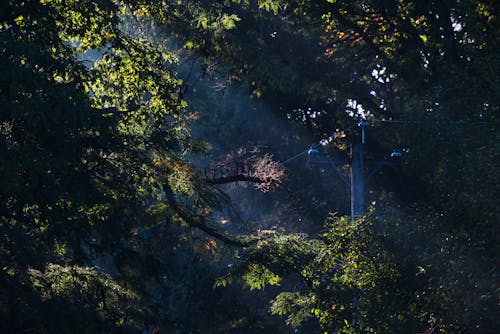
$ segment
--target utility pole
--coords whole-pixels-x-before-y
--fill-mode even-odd
[[[353,220],[358,219],[364,215],[364,190],[365,186],[364,181],[364,145],[360,143],[356,143],[351,145],[351,167],[350,190],[351,212],[351,216]]]
[[[350,187],[351,220],[356,220],[362,217],[365,212],[365,201],[364,199],[365,187],[376,173],[385,165],[397,165],[396,163],[385,160],[367,160],[366,164],[375,165],[374,169],[366,177],[364,172],[365,166],[364,149],[366,142],[366,129],[370,124],[364,119],[357,124],[361,129],[361,141],[356,143],[351,143],[350,176],[350,183],[336,165],[343,162],[336,161],[328,156],[321,156],[316,148],[311,148],[308,152],[308,163],[313,164],[325,164],[331,166],[346,186]],[[390,157],[401,157],[401,153],[394,151]]]
[[[354,220],[361,218],[364,214],[364,192],[365,188],[364,165],[364,146],[366,143],[366,127],[370,124],[365,120],[360,121],[357,126],[361,128],[361,143],[351,143],[351,180],[350,184],[351,206],[351,219]]]

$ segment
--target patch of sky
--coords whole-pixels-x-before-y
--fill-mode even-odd
[[[300,121],[304,122],[309,119],[315,119],[326,113],[327,112],[323,109],[319,110],[316,110],[311,107],[305,107],[303,108],[299,107],[293,109],[292,112],[287,114],[287,119],[292,119],[292,118],[296,121]]]
[[[370,116],[370,112],[363,107],[363,105],[356,100],[354,99],[347,99],[346,108],[346,112],[349,116],[354,118],[357,117],[366,118],[369,114]]]
[[[378,82],[382,83],[386,83],[390,81],[389,76],[386,75],[386,67],[381,67],[383,68],[377,68],[373,69],[371,74],[373,78],[375,78]]]

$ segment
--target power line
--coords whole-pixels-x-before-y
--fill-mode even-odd
[[[307,149],[287,159],[280,163],[283,165],[305,154],[311,149],[317,148],[318,147],[322,145],[326,141],[324,140],[328,140],[328,143],[335,141],[338,138],[339,134],[344,132],[352,128],[353,127],[358,125],[358,123],[355,123],[341,130],[335,131],[331,140],[325,139],[322,139],[318,142],[312,145]]]
[[[368,122],[380,123],[397,124],[426,124],[433,123],[437,124],[441,123],[446,124],[462,125],[475,126],[483,126],[491,123],[485,122],[473,122],[451,121],[452,120],[444,121],[431,121],[427,122],[423,121],[406,121],[396,120],[374,119],[369,119]],[[283,165],[298,158],[307,153],[310,149],[314,149],[320,146],[324,143],[328,143],[332,142],[336,140],[340,134],[360,124],[357,122],[341,130],[336,131],[333,136],[332,140],[326,139],[322,139],[318,142],[312,145],[307,149],[281,162],[282,166]]]
[[[487,125],[492,123],[484,122],[472,122],[454,121],[450,120],[436,121],[438,120],[430,121],[405,121],[395,120],[375,119],[370,119],[369,122],[385,123],[402,124],[428,124],[432,123],[439,124],[450,124],[459,125],[478,126]]]
[[[417,121],[400,121],[394,120],[376,119],[372,119],[369,121],[381,123],[386,123],[403,124],[421,124],[425,122]]]
[[[293,160],[307,153],[309,149],[306,150],[292,157],[285,160],[286,161],[281,162],[282,165],[288,163],[288,162]]]

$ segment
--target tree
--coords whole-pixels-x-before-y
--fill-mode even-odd
[[[186,46],[203,56],[209,73],[246,84],[253,94],[273,106],[282,119],[292,119],[319,140],[354,122],[360,117],[368,117],[374,125],[368,149],[374,156],[387,155],[394,147],[409,148],[400,183],[413,184],[421,196],[413,200],[422,201],[426,195],[433,209],[444,214],[443,223],[474,231],[476,241],[484,240],[498,212],[491,200],[498,191],[492,170],[497,160],[494,147],[498,105],[498,63],[495,59],[498,42],[498,26],[493,3],[486,1],[399,1],[373,2],[311,1],[286,2],[277,1],[209,3],[192,1],[183,5],[189,19],[182,22],[185,34],[173,28]],[[218,30],[217,19],[231,14],[238,18],[230,30]],[[205,16],[212,25],[195,24],[197,15]]]
[[[498,120],[497,68],[498,26],[494,3],[486,1],[321,1],[138,1],[46,0],[2,3],[0,14],[0,69],[4,75],[0,79],[0,192],[1,266],[0,311],[5,331],[70,332],[102,332],[136,330],[158,325],[173,331],[182,328],[183,309],[174,305],[194,285],[183,281],[195,269],[185,263],[195,248],[179,239],[180,228],[196,228],[229,245],[240,246],[239,260],[219,282],[224,285],[241,277],[251,289],[284,283],[284,277],[295,275],[298,290],[283,288],[271,307],[274,313],[287,315],[289,324],[297,326],[313,315],[323,330],[346,332],[436,330],[451,332],[481,328],[485,332],[494,332],[495,270],[483,270],[496,254],[495,228],[497,187],[495,137]],[[214,212],[228,204],[228,197],[215,186],[231,181],[250,180],[269,186],[269,172],[282,178],[283,168],[269,159],[250,158],[263,173],[220,175],[210,181],[195,167],[209,145],[192,138],[187,125],[198,116],[188,111],[184,97],[189,87],[176,77],[178,53],[173,44],[201,59],[203,75],[217,79],[217,90],[239,81],[258,100],[268,103],[282,120],[291,120],[303,131],[292,140],[296,141],[312,136],[316,142],[365,117],[375,124],[368,149],[374,155],[383,154],[395,144],[410,149],[398,178],[404,186],[411,180],[423,191],[411,196],[412,207],[390,211],[354,223],[345,218],[329,218],[321,238],[263,230],[257,239],[229,236],[210,223]],[[308,221],[322,222],[322,213],[332,202],[321,200],[309,201],[308,174],[303,167],[289,174],[282,187],[292,192],[304,190],[291,205],[276,206],[276,216],[294,217],[298,206]],[[337,139],[324,147],[331,152],[348,147]],[[228,127],[219,136],[241,137],[237,127]],[[418,242],[405,244],[405,235],[418,236]],[[400,218],[395,213],[422,212]],[[304,328],[314,331],[319,328],[307,322]],[[184,273],[173,273],[178,267],[187,268]],[[426,235],[436,235],[427,246]],[[209,241],[202,247],[215,248]]]
[[[76,1],[9,1],[3,4],[0,21],[2,60],[0,132],[1,205],[0,210],[2,282],[0,311],[3,330],[11,332],[33,330],[37,332],[109,332],[120,328],[139,329],[155,323],[164,306],[156,304],[147,296],[158,294],[178,278],[165,274],[168,267],[157,248],[147,242],[147,232],[159,224],[179,223],[199,228],[230,243],[240,244],[207,225],[208,218],[201,214],[205,208],[215,208],[225,199],[219,192],[211,189],[198,171],[188,163],[189,157],[206,149],[204,144],[191,138],[187,129],[188,116],[181,95],[180,82],[171,69],[176,57],[150,41],[129,34],[121,23],[140,2]]]
[[[209,72],[219,76],[237,77],[253,91],[254,95],[271,104],[282,117],[295,120],[319,139],[362,115],[377,124],[371,134],[369,151],[375,155],[388,154],[394,145],[410,149],[399,176],[399,194],[407,192],[409,183],[421,191],[409,196],[413,208],[424,212],[417,220],[435,233],[446,231],[454,242],[443,258],[437,248],[425,248],[421,250],[442,265],[464,261],[460,269],[472,275],[480,267],[482,272],[495,257],[497,241],[494,232],[498,211],[494,204],[498,176],[492,172],[498,159],[494,146],[496,130],[498,126],[497,62],[495,58],[498,41],[498,24],[494,4],[485,1],[415,2],[411,1],[363,2],[357,3],[336,1],[283,3],[275,1],[277,12],[266,12],[249,3],[213,4],[205,6],[210,13],[235,13],[241,19],[232,30],[217,34],[212,30],[200,32],[205,37],[200,44],[192,43],[207,60]],[[440,315],[432,320],[421,318],[418,327],[404,319],[402,328],[452,331],[475,328],[480,318],[489,324],[481,327],[484,332],[494,332],[490,304],[472,302],[470,295],[480,295],[478,288],[470,289],[468,298],[453,282],[452,276],[465,283],[466,277],[453,268],[448,272],[435,271],[432,278],[442,282],[442,286],[429,285],[435,291],[420,310]],[[255,256],[259,260],[247,269],[253,274],[242,274],[258,287],[265,281],[276,283],[280,274],[257,263],[264,258]],[[396,253],[398,263],[405,263],[400,274],[405,279],[393,284],[398,288],[411,281],[411,272],[422,258],[417,256],[406,262]],[[474,278],[488,286],[484,300],[490,300],[494,287],[491,283],[495,273],[494,269],[490,274]],[[465,321],[456,320],[464,315],[459,309],[464,303],[472,303],[462,309],[482,309],[488,316],[466,311]],[[411,295],[421,288],[409,285],[407,292]],[[443,245],[449,241],[437,237],[436,244]],[[307,299],[290,298],[309,306]],[[273,264],[287,262],[281,258],[273,260]],[[477,256],[477,267],[468,261]],[[437,306],[439,295],[446,301]],[[219,65],[215,72],[213,64]]]

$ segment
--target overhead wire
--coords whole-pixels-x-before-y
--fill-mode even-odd
[[[394,120],[376,119],[371,119],[369,120],[373,122],[386,123],[404,124],[420,124],[425,122],[415,121],[400,121]]]
[[[282,166],[283,165],[291,161],[296,159],[305,154],[311,149],[314,149],[322,145],[326,141],[324,140],[328,140],[328,142],[332,142],[337,139],[340,134],[352,128],[353,127],[358,125],[358,122],[355,123],[343,129],[337,131],[333,134],[333,138],[330,140],[324,138],[322,139],[318,142],[312,145],[307,149],[281,162]]]
[[[322,145],[327,140],[328,143],[333,141],[337,139],[340,134],[360,124],[357,122],[341,130],[335,131],[332,140],[322,139],[318,142],[312,145],[307,149],[281,162],[282,166],[283,165],[298,158],[307,153],[310,149],[314,149]],[[424,124],[427,122],[421,121],[402,121],[396,120],[374,119],[369,119],[369,122],[387,123],[400,124]],[[447,124],[455,124],[476,126],[479,125],[487,125],[487,122],[477,122],[471,123],[456,121],[446,121]],[[435,120],[434,123],[438,123]]]
[[[375,119],[369,119],[370,122],[386,123],[403,124],[422,124],[437,123],[435,124],[443,123],[450,124],[463,125],[476,126],[483,125],[487,125],[490,123],[486,122],[473,122],[455,121],[449,120],[437,121],[435,120],[430,122],[420,121],[403,121],[395,120]]]

